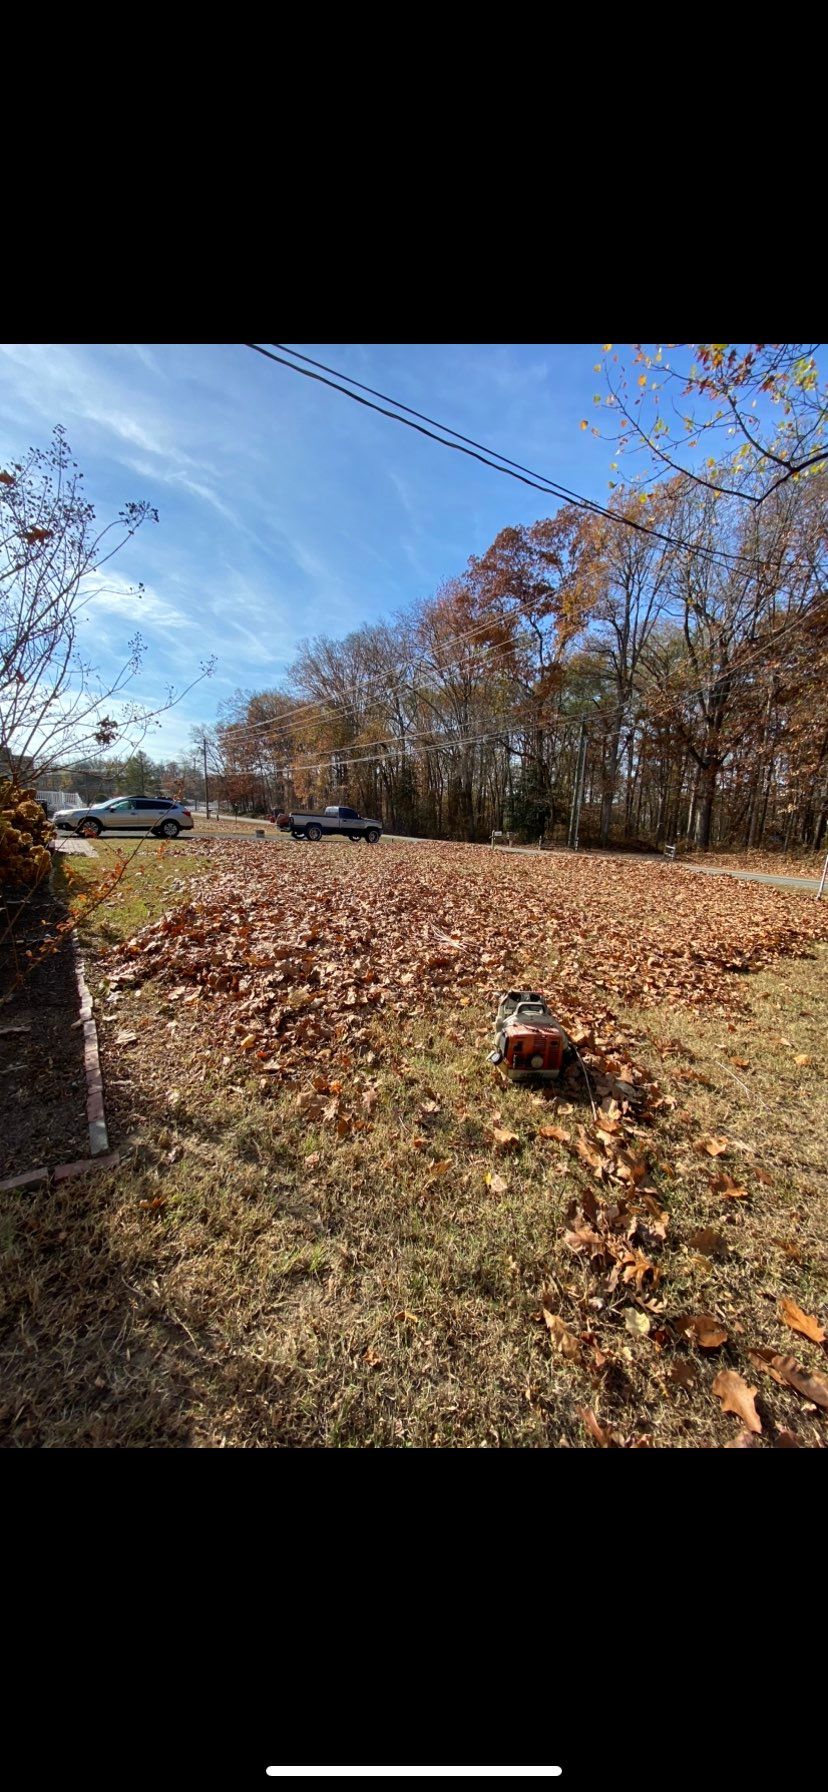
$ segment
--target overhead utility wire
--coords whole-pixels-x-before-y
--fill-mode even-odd
[[[302,376],[323,384],[362,405],[414,430],[448,448],[464,454],[530,487],[635,530],[640,533],[662,541],[669,547],[682,549],[693,554],[734,563],[747,563],[747,557],[686,542],[607,508],[579,494],[574,494],[542,475],[531,477],[517,469],[519,463],[508,462],[503,456],[493,459],[487,457],[498,452],[490,449],[482,453],[465,444],[467,437],[448,442],[445,435],[435,435],[432,431],[398,412],[409,407],[399,406],[397,410],[388,410],[320,373],[313,372],[256,343],[244,343],[248,348]],[[435,427],[455,436],[459,434],[436,422]]]

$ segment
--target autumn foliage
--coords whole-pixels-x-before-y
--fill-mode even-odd
[[[53,832],[33,789],[23,789],[8,780],[0,780],[0,889],[35,885],[48,875],[51,865],[49,844],[53,838]]]

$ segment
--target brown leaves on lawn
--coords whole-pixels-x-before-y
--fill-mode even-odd
[[[716,1194],[728,1199],[740,1200],[749,1198],[747,1188],[737,1184],[727,1172],[723,1171],[716,1176],[708,1179],[711,1191]]]
[[[780,1384],[790,1386],[804,1398],[824,1410],[828,1410],[828,1382],[824,1377],[801,1368],[793,1357],[774,1352],[766,1347],[756,1346],[748,1354],[753,1365],[767,1373]]]
[[[721,1401],[723,1411],[732,1413],[740,1418],[749,1433],[760,1433],[762,1429],[761,1421],[756,1410],[754,1397],[758,1389],[749,1387],[741,1375],[731,1370],[723,1370],[714,1379],[712,1391]]]
[[[701,1349],[715,1349],[727,1342],[728,1332],[714,1316],[706,1314],[691,1316],[685,1316],[674,1322],[676,1329],[692,1337]]]
[[[543,1319],[555,1348],[566,1360],[574,1361],[579,1359],[581,1352],[580,1345],[578,1341],[569,1330],[562,1318],[544,1306],[542,1309]]]
[[[784,1296],[779,1303],[779,1316],[787,1326],[818,1344],[824,1343],[826,1338],[825,1330],[814,1317],[807,1314],[792,1300]]]
[[[712,1258],[724,1258],[728,1253],[728,1246],[726,1241],[721,1234],[711,1227],[696,1228],[688,1237],[688,1242],[693,1248],[704,1256]]]
[[[613,1440],[610,1428],[601,1426],[592,1409],[585,1408],[580,1410],[580,1417],[589,1436],[601,1447],[609,1447]]]
[[[191,886],[190,898],[107,955],[112,982],[154,979],[171,992],[188,988],[216,1045],[244,1047],[254,1067],[267,1060],[273,1073],[295,1083],[323,1053],[341,1054],[372,1016],[393,1016],[394,1025],[430,1011],[438,998],[472,1009],[489,1025],[498,994],[531,966],[593,1070],[632,1086],[646,1081],[630,1060],[628,1036],[606,1005],[606,992],[654,1006],[669,998],[696,1007],[727,1000],[735,1012],[731,963],[761,966],[780,953],[804,950],[811,941],[828,939],[828,909],[760,884],[726,887],[724,880],[684,876],[672,867],[603,859],[599,876],[588,858],[509,859],[509,903],[492,898],[491,858],[482,848],[438,842],[399,845],[390,841],[359,858],[339,843],[271,847],[211,841],[209,873]]]
[[[714,1157],[722,1155],[728,1150],[729,1141],[726,1137],[710,1136],[705,1136],[696,1141],[693,1147],[695,1151]]]
[[[510,1129],[495,1126],[491,1129],[496,1148],[502,1151],[514,1150],[520,1144],[519,1135]]]

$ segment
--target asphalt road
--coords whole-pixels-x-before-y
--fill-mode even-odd
[[[692,865],[679,861],[675,868],[681,872],[759,882],[783,889],[815,894],[819,888],[819,878],[803,878],[745,871],[737,871],[721,866]],[[197,824],[194,829],[183,831],[177,838],[183,843],[209,839],[239,842],[254,839],[256,835],[241,835],[235,832],[200,836]],[[639,861],[654,862],[663,859],[661,854],[597,853],[580,855],[597,859],[608,857]],[[550,857],[550,850],[527,847],[498,846],[486,850],[509,853]],[[138,830],[107,829],[101,837],[105,840],[113,838],[124,839],[152,838],[151,834],[140,835]],[[59,836],[57,851],[66,843],[67,851],[77,851],[79,843],[71,833]],[[385,834],[383,838],[411,843],[429,843],[419,837]],[[265,839],[276,837],[276,830],[264,824]]]

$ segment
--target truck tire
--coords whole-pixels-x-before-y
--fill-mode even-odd
[[[359,832],[350,832],[348,836],[349,840],[357,843],[361,842],[364,836]]]
[[[300,840],[305,837],[303,830],[295,828],[291,828],[291,835],[294,840]]]
[[[380,839],[380,830],[373,828],[366,831],[365,838],[369,844],[374,844]]]
[[[310,824],[306,830],[306,837],[309,841],[316,842],[321,839],[322,829],[316,824]]]

